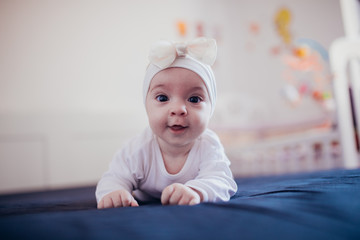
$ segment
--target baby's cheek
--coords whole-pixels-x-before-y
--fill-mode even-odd
[[[211,116],[211,105],[209,104],[204,103],[200,109],[199,108],[197,112],[198,118],[203,119],[203,121],[209,121],[209,120]]]
[[[164,127],[165,125],[166,127],[167,118],[163,117],[162,115],[158,113],[155,113],[150,116],[149,117],[149,123],[151,127],[154,131],[154,129],[159,129]]]
[[[208,119],[200,116],[196,118],[192,121],[193,130],[194,128],[195,130],[193,132],[194,137],[198,137],[199,136],[204,132],[207,127],[208,123]]]
[[[210,119],[210,112],[206,110],[208,109],[204,109],[201,111],[197,112],[196,117],[196,119],[195,120],[198,125],[205,125],[205,129]]]

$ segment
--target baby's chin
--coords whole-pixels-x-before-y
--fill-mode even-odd
[[[162,135],[163,136],[157,136],[158,139],[160,144],[164,143],[168,146],[181,148],[186,147],[192,147],[198,137],[191,136],[191,137],[178,134],[179,135],[171,134],[167,134],[166,136]]]

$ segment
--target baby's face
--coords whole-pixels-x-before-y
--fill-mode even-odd
[[[210,119],[211,105],[210,99],[205,85],[201,78],[195,72],[182,68],[168,68],[157,73],[152,80],[149,89],[146,99],[146,109],[150,126],[153,131],[161,143],[174,147],[184,147],[193,144],[196,139],[201,135],[206,128]]]

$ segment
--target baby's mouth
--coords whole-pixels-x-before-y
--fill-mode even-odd
[[[170,131],[173,131],[175,133],[179,133],[183,132],[187,127],[188,129],[188,126],[176,125],[172,125],[168,127],[172,130]]]

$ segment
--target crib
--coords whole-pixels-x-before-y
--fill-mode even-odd
[[[288,134],[275,134],[265,137],[250,137],[251,141],[240,143],[235,141],[240,137],[233,133],[237,130],[220,133],[225,144],[227,153],[232,163],[232,169],[235,176],[245,176],[268,175],[344,168],[351,169],[360,167],[359,141],[360,131],[360,18],[360,6],[359,1],[341,0],[341,7],[346,36],[333,42],[330,48],[330,60],[334,95],[336,103],[336,113],[333,119],[327,119],[330,123],[326,124],[319,122],[301,131],[295,131],[288,128],[284,130]],[[258,133],[254,135],[263,135]]]
[[[307,132],[292,134],[290,136],[274,137],[266,139],[242,146],[243,147],[229,146],[226,148],[228,157],[232,160],[232,170],[235,176],[249,176],[278,175],[288,173],[304,172],[333,169],[343,167],[342,157],[342,153],[340,145],[340,135],[338,131],[321,131],[313,130]]]

